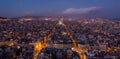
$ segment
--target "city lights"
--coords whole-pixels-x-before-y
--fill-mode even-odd
[[[120,59],[120,0],[110,1],[112,0],[103,0],[105,1],[97,0],[69,0],[20,0],[22,1],[14,0],[15,1],[7,0],[1,0],[0,3],[0,59]]]

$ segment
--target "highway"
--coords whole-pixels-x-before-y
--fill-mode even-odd
[[[73,35],[70,31],[70,30],[66,24],[64,24],[64,26],[67,32],[73,43],[73,50],[74,50],[78,53],[80,58],[83,59],[87,59],[87,56],[85,54],[85,50],[83,50],[78,47],[78,42],[77,44],[76,40]]]

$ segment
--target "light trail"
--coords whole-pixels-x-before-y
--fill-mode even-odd
[[[33,56],[34,54],[34,59],[37,59],[37,57],[39,53],[43,48],[44,47],[42,42],[38,41],[34,43],[34,51]]]
[[[38,56],[42,49],[46,47],[47,45],[46,41],[47,43],[47,41],[55,30],[55,26],[52,31],[46,36],[44,37],[43,41],[38,41],[34,43],[34,51],[33,56],[34,54],[33,59],[37,59]]]
[[[79,55],[81,59],[87,59],[87,57],[84,53],[85,51],[79,48],[75,38],[74,38],[67,25],[64,24],[66,30],[69,36],[73,42],[73,44],[74,48],[73,46],[74,49]]]
[[[46,35],[42,41],[39,41],[39,40],[33,43],[29,43],[29,45],[34,45],[32,46],[34,46],[33,59],[37,59],[38,56],[41,50],[47,46],[47,45],[46,41],[50,38],[51,34],[55,31],[55,28],[56,24],[53,28],[53,29],[47,36]],[[0,46],[6,45],[9,46],[15,46],[13,45],[21,46],[25,46],[25,45],[17,44],[16,42],[11,41],[7,41],[5,42],[0,42]],[[27,44],[26,47],[27,46],[28,46]]]

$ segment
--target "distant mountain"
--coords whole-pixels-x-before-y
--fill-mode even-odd
[[[22,16],[20,17],[16,17],[19,18],[47,18],[45,17],[50,18],[48,17],[53,18],[57,18],[61,16]]]
[[[0,19],[8,19],[5,17],[0,17]]]

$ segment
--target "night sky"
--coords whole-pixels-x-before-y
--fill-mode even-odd
[[[109,17],[120,18],[120,0],[0,0],[0,16],[7,17],[15,17],[27,15],[32,15],[36,16],[45,15],[52,15],[50,16],[58,15],[69,15],[74,16],[78,15],[76,16],[81,16],[83,15],[87,17],[87,16],[96,17]]]

